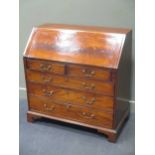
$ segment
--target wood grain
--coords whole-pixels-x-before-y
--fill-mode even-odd
[[[43,74],[39,72],[35,72],[28,70],[27,71],[27,75],[28,81],[33,82],[35,82],[49,85],[58,86],[63,88],[67,88],[79,90],[83,91],[94,92],[99,94],[110,95],[108,96],[113,96],[114,93],[113,84],[112,82],[103,82],[85,79],[79,79],[76,77],[72,78],[74,77],[64,76],[53,75],[46,73],[45,75],[45,73]]]
[[[55,101],[63,103],[73,104],[78,105],[89,107],[93,109],[96,109],[106,111],[113,111],[113,107],[114,101],[112,97],[100,95],[92,93],[78,91],[72,90],[68,90],[58,87],[51,86],[34,83],[28,83],[28,93],[31,95],[38,96],[42,96],[46,98],[50,101]]]
[[[63,64],[53,62],[49,62],[38,60],[33,61],[35,60],[27,60],[27,68],[29,68],[31,70],[36,70],[42,72],[46,72],[58,74],[62,74],[63,75],[65,71],[65,68]]]
[[[62,62],[78,64],[92,65],[95,66],[109,68],[114,68],[114,69],[118,68],[120,58],[122,50],[122,45],[125,39],[124,34],[127,34],[130,30],[124,29],[126,30],[117,29],[97,28],[90,30],[85,27],[72,26],[68,26],[68,29],[62,27],[67,27],[67,25],[49,25],[49,27],[45,26],[36,27],[33,31],[30,39],[29,44],[25,52],[25,56],[35,58]],[[85,30],[80,30],[83,28]],[[112,33],[109,31],[112,30]]]
[[[106,112],[96,111],[89,108],[76,106],[77,105],[59,104],[57,102],[46,100],[46,98],[39,98],[35,96],[30,95],[30,102],[31,102],[30,106],[30,110],[43,113],[48,115],[52,115],[52,116],[74,120],[85,123],[99,126],[103,127],[107,127],[112,128],[112,113],[110,112]]]

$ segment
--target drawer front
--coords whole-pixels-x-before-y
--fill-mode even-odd
[[[82,92],[69,90],[56,87],[52,86],[42,85],[40,84],[28,83],[28,93],[32,95],[38,96],[42,96],[47,98],[50,100],[56,101],[62,103],[66,103],[78,105],[89,107],[106,111],[112,111],[113,107],[113,103],[114,101],[112,97],[107,96],[99,95],[88,93],[84,93]]]
[[[108,112],[96,111],[89,108],[83,108],[79,106],[69,105],[70,104],[63,105],[65,104],[59,104],[52,101],[47,100],[44,98],[40,98],[35,96],[29,95],[29,100],[30,110],[33,111],[40,112],[48,115],[57,117],[62,118],[69,119],[67,120],[72,120],[93,125],[104,127],[112,128],[112,116],[113,116],[112,112]]]
[[[72,76],[81,77],[101,80],[110,81],[111,79],[111,73],[110,71],[99,68],[89,67],[85,67],[73,65],[68,65],[67,68],[67,74]]]
[[[38,60],[27,60],[27,68],[29,68],[31,70],[35,70],[43,72],[46,72],[58,74],[64,74],[65,70],[65,68],[63,64],[55,63],[57,62],[50,62]]]
[[[113,83],[111,82],[103,82],[91,80],[82,79],[72,78],[65,76],[60,76],[47,74],[43,74],[39,72],[35,72],[27,70],[27,75],[28,81],[40,83],[45,84],[49,84],[55,86],[63,87],[66,88],[70,88],[72,89],[85,91],[95,93],[99,93],[101,94],[113,96],[114,94]]]

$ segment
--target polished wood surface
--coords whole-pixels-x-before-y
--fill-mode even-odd
[[[51,24],[46,24],[33,29],[24,53],[24,59],[25,75],[27,90],[28,105],[27,120],[31,122],[42,117],[48,118],[61,121],[89,127],[96,129],[100,132],[106,134],[110,142],[115,142],[122,125],[129,114],[129,107],[127,103],[122,103],[117,100],[120,90],[127,93],[126,89],[122,85],[123,82],[128,82],[130,78],[121,77],[120,72],[128,72],[129,70],[124,63],[129,55],[123,53],[130,53],[131,49],[131,31],[128,29],[119,29],[99,27],[67,25]]]
[[[131,94],[131,67],[132,57],[131,53],[132,45],[132,34],[130,31],[126,37],[126,41],[124,45],[124,53],[123,51],[121,58],[122,56],[119,67],[117,71],[117,77],[115,78],[116,82],[116,87],[115,92],[116,96],[119,96],[123,98],[130,98]],[[115,125],[113,126],[118,126],[118,125],[121,120],[123,116],[128,110],[130,106],[128,101],[122,101],[117,99],[116,101],[115,120]]]
[[[26,67],[30,70],[36,70],[36,71],[52,73],[65,75],[67,73],[68,76],[77,77],[78,74],[78,77],[89,78],[99,80],[110,81],[112,76],[110,71],[106,69],[100,68],[98,67],[88,66],[69,64],[69,65],[65,63],[59,63],[51,61],[49,62],[42,60],[38,60],[28,59]]]
[[[51,25],[49,26],[42,26],[34,28],[32,32],[31,36],[29,40],[29,43],[25,51],[25,56],[34,58],[50,60],[78,64],[82,64],[108,68],[118,68],[120,58],[122,50],[122,45],[125,40],[125,35],[130,31],[126,29],[124,31],[117,29],[113,29],[112,33],[105,28],[106,32],[104,32],[104,28],[101,29],[96,27],[94,32],[93,27],[90,32],[90,28],[85,27],[78,27],[70,26],[67,30],[67,26],[59,25]],[[120,33],[116,32],[120,31]],[[84,28],[84,30],[81,29]]]
[[[77,30],[87,32],[98,32],[112,34],[110,33],[122,34],[126,34],[130,31],[131,31],[130,29],[126,28],[117,28],[98,26],[94,26],[74,25],[60,24],[56,24],[46,23],[48,24],[44,24],[37,27],[39,28],[46,29],[54,29],[52,30],[58,29],[73,30]]]
[[[78,91],[72,90],[63,89],[63,88],[46,85],[44,85],[36,83],[28,83],[29,94],[31,95],[38,96],[42,96],[50,100],[62,103],[73,104],[89,107],[95,109],[106,111],[113,111],[113,107],[114,101],[112,97],[100,95],[92,93]]]
[[[48,99],[41,97],[31,96],[30,94],[29,98],[31,103],[30,106],[30,110],[37,112],[40,112],[45,114],[50,115],[61,118],[67,118],[65,119],[75,120],[81,122],[98,126],[100,126],[112,128],[112,112],[105,112],[97,110],[93,110],[87,107],[82,107],[71,104],[62,104],[62,103],[51,100],[49,101]]]
[[[57,75],[51,75],[47,73],[45,75],[45,73],[43,74],[39,72],[33,72],[29,70],[27,70],[27,77],[28,81],[33,82],[35,82],[49,85],[58,86],[63,88],[67,88],[79,90],[83,91],[94,92],[94,91],[99,94],[110,95],[108,96],[113,96],[114,93],[113,84],[112,82],[103,82],[85,79],[79,79],[76,77],[61,76]]]
[[[37,61],[39,60],[35,61],[31,60],[32,61],[28,60],[27,63],[27,68],[31,70],[35,70],[43,72],[46,72],[58,74],[64,74],[65,70],[65,68],[63,64],[58,63],[54,63],[43,61]]]
[[[100,68],[86,67],[85,65],[85,67],[77,65],[68,65],[67,68],[67,74],[70,76],[75,76],[73,77],[77,76],[76,77],[78,76],[80,78],[85,77],[83,78],[88,78],[97,80],[110,81],[111,79],[111,72],[107,70],[102,69],[104,68]]]

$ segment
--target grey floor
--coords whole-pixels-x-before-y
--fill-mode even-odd
[[[20,104],[20,110],[19,108],[20,114],[20,139],[19,149],[20,155],[134,155],[135,150],[134,145],[135,147],[134,138],[134,115],[132,114],[128,122],[126,123],[118,140],[115,144],[108,142],[105,136],[97,133],[91,129],[82,128],[78,126],[70,125],[64,123],[60,123],[52,121],[45,119],[38,121],[34,123],[28,123],[26,120],[27,102],[21,99]]]

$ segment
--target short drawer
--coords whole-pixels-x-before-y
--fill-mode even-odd
[[[113,97],[106,96],[94,94],[92,93],[88,93],[76,91],[70,90],[65,89],[57,87],[46,85],[32,83],[28,83],[28,93],[35,96],[42,96],[47,98],[47,99],[62,103],[66,103],[78,105],[84,106],[101,110],[108,111],[112,111],[113,109],[114,101]]]
[[[89,78],[93,79],[100,80],[110,81],[111,79],[111,72],[109,70],[101,69],[103,68],[91,67],[87,67],[75,65],[68,65],[67,68],[67,74],[71,76],[73,76],[85,78]]]
[[[84,123],[97,126],[104,127],[112,128],[113,113],[111,112],[105,112],[101,111],[93,110],[89,108],[86,108],[78,106],[66,104],[67,105],[61,104],[55,103],[55,102],[51,100],[51,101],[45,99],[30,95],[29,98],[29,109],[32,111],[38,112],[52,116],[53,116],[66,119]]]
[[[35,70],[43,72],[46,72],[60,74],[64,74],[65,70],[65,69],[64,65],[59,63],[53,62],[44,61],[38,60],[27,60],[26,67],[31,70]]]
[[[80,79],[66,76],[62,76],[47,74],[43,74],[39,72],[35,72],[28,70],[27,71],[27,80],[31,82],[37,83],[48,84],[55,86],[64,87],[62,88],[67,88],[84,91],[95,93],[96,93],[113,96],[114,94],[114,90],[113,83],[111,82],[96,81],[92,80]]]

